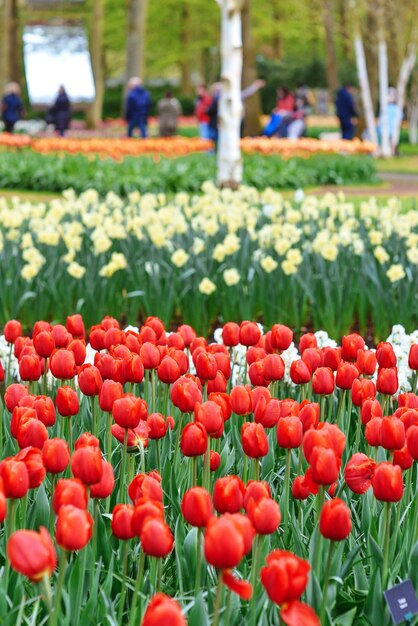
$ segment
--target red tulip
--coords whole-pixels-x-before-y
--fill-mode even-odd
[[[253,499],[249,502],[247,514],[253,525],[257,534],[265,535],[275,533],[281,521],[281,514],[279,505],[275,501],[270,498],[262,498],[257,504]]]
[[[174,405],[184,413],[190,413],[194,410],[196,403],[201,403],[202,399],[202,393],[195,381],[190,378],[183,376],[174,382],[171,389],[171,399]]]
[[[99,439],[90,433],[86,432],[79,436],[74,445],[75,450],[85,447],[91,447],[100,448],[100,443]]]
[[[54,438],[46,441],[44,444],[42,451],[42,459],[47,472],[50,473],[57,474],[63,472],[69,464],[70,456],[69,449],[66,441],[59,438]]]
[[[393,456],[393,464],[400,466],[402,470],[408,470],[413,464],[414,459],[412,457],[408,449],[407,442],[402,448],[394,451]]]
[[[330,367],[333,371],[337,371],[339,366],[341,362],[341,348],[323,347],[322,350],[322,365],[325,367]]]
[[[320,514],[320,532],[324,537],[333,541],[341,541],[347,538],[351,531],[352,527],[351,516],[351,512],[348,506],[339,498],[335,498],[326,502],[325,503]]]
[[[60,324],[56,324],[51,328],[51,332],[56,346],[58,348],[66,348],[68,344],[72,338],[70,334],[67,330],[65,326]]]
[[[39,380],[42,371],[40,362],[39,357],[35,354],[26,354],[20,358],[19,363],[19,374],[22,380],[27,381],[34,381]]]
[[[71,468],[73,475],[87,485],[91,485],[97,483],[101,480],[103,471],[101,450],[97,447],[87,446],[77,449],[73,454],[71,460]]]
[[[134,507],[128,504],[119,504],[114,507],[112,514],[111,528],[113,535],[119,539],[126,541],[133,538],[135,535],[132,525],[132,521],[134,512]]]
[[[126,429],[133,429],[138,426],[140,420],[146,420],[147,414],[147,405],[145,401],[130,394],[126,394],[122,397],[115,400],[112,406],[112,412],[113,418],[118,425]]]
[[[336,377],[336,386],[342,389],[346,390],[351,389],[353,384],[359,375],[359,371],[356,365],[352,363],[348,362],[341,362],[338,367]]]
[[[231,391],[230,397],[231,399],[232,410],[235,414],[240,415],[247,415],[253,411],[253,402],[252,397],[251,390],[249,386],[235,386]]]
[[[256,345],[261,337],[261,333],[260,329],[256,323],[248,321],[243,321],[240,326],[239,336],[239,340],[241,344],[245,346],[249,346]]]
[[[366,425],[365,434],[365,438],[367,442],[370,446],[376,447],[380,446],[380,438],[381,432],[382,418],[378,417],[373,417]]]
[[[283,622],[286,626],[321,626],[320,621],[312,607],[299,601],[293,601],[288,603],[281,608],[280,617]]]
[[[187,522],[193,526],[200,527],[205,527],[213,513],[213,507],[211,498],[209,492],[201,487],[192,487],[184,494],[181,505],[183,515]]]
[[[272,326],[271,333],[271,344],[273,349],[277,349],[281,351],[287,350],[291,344],[293,339],[293,331],[285,325],[276,324]]]
[[[320,367],[322,363],[322,354],[319,348],[308,348],[303,351],[302,355],[302,359],[310,368],[311,372],[315,372],[318,367]]]
[[[334,376],[332,370],[329,368],[324,367],[320,367],[315,370],[312,379],[312,388],[314,393],[322,395],[329,395],[333,393],[335,384],[334,381]]]
[[[177,601],[169,597],[162,593],[157,593],[151,600],[145,612],[141,626],[161,626],[165,625],[170,626],[187,626],[186,620]]]
[[[402,499],[403,493],[402,471],[399,466],[395,466],[390,463],[382,462],[376,466],[372,481],[372,485],[374,496],[379,500],[389,502],[396,502]]]
[[[87,490],[84,484],[78,479],[60,479],[57,483],[53,495],[52,502],[53,510],[57,515],[59,510],[62,506],[69,505],[83,509],[87,509],[88,503],[88,499]]]
[[[231,516],[226,515],[218,518],[212,517],[209,521],[206,528],[204,539],[204,552],[206,561],[213,566],[219,569],[227,569],[236,567],[244,556],[244,539],[242,534]]]
[[[51,372],[56,379],[67,380],[74,378],[76,374],[76,366],[74,354],[72,351],[65,349],[60,349],[53,352],[50,359],[50,366]]]
[[[338,478],[339,472],[341,465],[341,461],[333,449],[322,448],[320,447],[314,447],[310,456],[310,462],[312,470],[312,479],[318,484],[325,485],[329,485],[335,482]]]
[[[365,345],[365,341],[361,336],[356,333],[351,334],[343,337],[342,340],[341,354],[342,358],[346,361],[356,361],[357,357],[358,350],[364,350]]]
[[[296,416],[283,417],[278,421],[276,434],[278,445],[284,448],[296,448],[301,445],[303,436],[303,429],[301,420]]]
[[[161,485],[161,477],[157,472],[153,471],[148,474],[137,474],[131,482],[128,488],[128,493],[130,498],[135,505],[139,499],[144,498],[150,500],[154,500],[158,502],[162,502],[163,496]]]
[[[215,357],[207,352],[203,351],[198,353],[195,360],[196,374],[202,381],[213,380],[216,376],[218,369],[217,363]]]
[[[172,356],[166,355],[161,361],[158,367],[157,371],[158,379],[165,383],[168,384],[174,383],[181,375],[180,368],[176,360]]]
[[[376,389],[375,385],[372,380],[365,378],[360,379],[355,379],[352,384],[351,393],[352,401],[355,406],[362,406],[364,401],[370,399],[374,399],[376,394]]]
[[[264,378],[269,381],[277,381],[282,379],[284,375],[285,371],[285,366],[283,360],[279,355],[275,354],[269,354],[262,360],[263,366],[263,370]]]
[[[320,411],[320,404],[306,401],[300,405],[299,410],[299,418],[302,424],[303,431],[304,433],[311,428],[316,429],[319,423]]]
[[[247,484],[244,499],[244,508],[247,513],[251,502],[256,504],[260,502],[262,499],[267,498],[271,499],[271,493],[270,488],[267,482],[257,481],[249,481]]]
[[[22,327],[21,323],[17,320],[10,320],[5,324],[4,331],[4,335],[7,342],[11,344],[15,343],[16,339],[22,335]]]
[[[49,427],[54,425],[56,421],[56,415],[55,408],[53,402],[51,398],[47,396],[37,396],[34,402],[33,407],[35,409],[37,417],[45,426]]]
[[[361,419],[364,426],[374,417],[382,417],[383,415],[382,408],[378,400],[374,399],[366,399],[361,406]]]
[[[44,480],[46,474],[46,470],[42,458],[42,453],[38,448],[32,447],[28,447],[21,450],[15,457],[16,461],[22,461],[25,465],[28,473],[29,483],[29,488],[38,488]]]
[[[89,396],[94,396],[99,395],[101,389],[103,384],[102,378],[98,368],[93,365],[89,364],[85,364],[80,367],[78,374],[78,383],[81,391],[84,395]]]
[[[77,394],[71,387],[66,386],[62,386],[58,388],[56,398],[56,403],[57,409],[61,416],[68,417],[76,415],[79,411],[79,403],[78,399]]]
[[[238,345],[239,341],[240,329],[239,325],[233,322],[228,322],[223,326],[222,333],[222,338],[223,342],[226,346],[233,347]]]
[[[404,445],[405,441],[405,428],[403,422],[398,418],[391,416],[387,416],[382,419],[380,430],[380,445],[386,449],[389,450],[401,449]]]
[[[302,354],[306,348],[316,348],[317,346],[317,341],[316,336],[312,333],[306,333],[301,336],[299,343],[299,353]]]
[[[92,498],[106,498],[110,496],[113,490],[115,481],[114,476],[113,470],[113,466],[108,462],[102,459],[102,476],[99,482],[90,485],[90,494]]]
[[[220,465],[221,461],[220,455],[218,452],[211,450],[210,453],[210,471],[213,472],[217,471]]]
[[[249,457],[257,459],[267,455],[269,448],[269,444],[265,430],[262,424],[258,424],[251,422],[245,422],[242,426],[241,431],[242,445],[244,453]]]
[[[408,363],[409,367],[413,370],[418,370],[418,344],[413,344],[415,345],[412,345],[409,352]]]
[[[59,508],[55,534],[57,543],[65,550],[71,551],[83,549],[91,539],[92,533],[93,520],[87,511],[71,505],[64,505]]]
[[[168,556],[172,549],[174,540],[170,529],[164,521],[158,518],[150,517],[144,521],[144,523],[141,529],[140,537],[142,549],[146,555],[161,558]]]
[[[298,600],[305,590],[308,582],[310,567],[308,562],[289,552],[281,550],[275,550],[266,557],[267,565],[261,569],[261,581],[265,589],[267,594],[272,601],[279,605]]]
[[[391,344],[387,342],[380,342],[377,347],[376,354],[376,358],[379,368],[389,368],[396,367],[397,359]]]
[[[218,479],[215,482],[213,492],[213,502],[216,510],[220,513],[237,513],[242,509],[245,492],[245,487],[242,481],[238,476],[233,475],[229,475]]]
[[[162,503],[154,500],[148,500],[144,498],[140,498],[135,505],[132,520],[132,528],[135,535],[140,536],[144,523],[150,518],[157,518],[163,521],[164,519],[164,509]]]
[[[201,404],[197,403],[194,410],[195,418],[195,422],[203,424],[209,436],[214,436],[222,429],[224,424],[222,410],[218,404],[212,401],[208,401]]]
[[[302,359],[299,359],[292,362],[290,368],[290,377],[293,383],[298,384],[304,384],[308,383],[311,379],[312,375],[312,371],[310,366],[307,362]]]
[[[31,530],[18,530],[10,537],[7,543],[7,554],[11,567],[19,573],[27,577],[33,582],[38,582],[45,576],[51,576],[56,568],[57,562],[56,552],[50,536],[47,530],[41,526],[39,532]]]
[[[5,392],[4,397],[4,401],[10,414],[19,403],[22,398],[28,395],[28,391],[27,387],[19,383],[15,383],[8,386]]]
[[[406,439],[409,453],[414,460],[418,461],[418,425],[412,425],[408,430],[406,435]]]
[[[376,388],[379,393],[390,395],[394,395],[398,389],[398,381],[397,370],[394,366],[393,368],[379,368],[378,372]]]
[[[72,336],[78,338],[85,339],[85,328],[83,320],[81,314],[75,314],[66,318],[66,328]]]
[[[17,441],[20,449],[31,446],[42,449],[45,442],[48,438],[48,432],[44,424],[36,418],[36,419],[29,417],[28,419],[24,418],[20,420],[17,436]]]
[[[49,358],[56,347],[55,343],[54,338],[51,332],[47,330],[43,330],[36,334],[33,338],[33,344],[36,351],[39,356],[43,358]]]
[[[347,463],[344,472],[344,479],[349,488],[356,494],[364,494],[370,487],[376,465],[375,461],[371,459],[364,454],[360,453],[355,453]]]
[[[113,403],[118,399],[123,396],[123,388],[121,384],[117,382],[110,380],[105,380],[100,391],[99,396],[99,405],[102,411],[108,412],[112,412]]]
[[[184,428],[182,432],[180,446],[184,456],[191,457],[203,455],[206,451],[208,446],[208,437],[206,429],[204,425],[200,423],[189,423]]]
[[[358,368],[361,373],[368,376],[372,376],[375,372],[377,364],[376,353],[371,350],[359,350],[357,354],[357,359],[356,364]]]

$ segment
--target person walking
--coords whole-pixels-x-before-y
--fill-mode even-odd
[[[125,116],[128,123],[128,137],[133,137],[134,129],[138,128],[142,138],[146,138],[148,134],[147,130],[148,118],[151,106],[151,98],[149,92],[143,87],[141,78],[133,77],[128,81],[128,90],[129,90],[126,102],[126,112]]]
[[[157,110],[159,118],[159,133],[161,137],[168,137],[176,135],[177,131],[177,126],[178,116],[181,115],[181,105],[177,98],[173,97],[172,93],[169,91],[165,93],[165,97],[160,100],[157,105]]]
[[[20,97],[20,86],[15,82],[11,82],[6,87],[4,95],[2,99],[1,108],[1,113],[2,119],[5,125],[5,131],[9,133],[13,133],[16,122],[20,120],[23,114],[23,103]]]
[[[197,92],[197,99],[195,105],[195,115],[197,119],[199,128],[199,135],[201,139],[210,139],[210,132],[209,125],[210,117],[208,112],[211,106],[212,102],[212,98],[210,94],[207,90],[206,85],[202,84],[197,87],[196,94]]]
[[[355,133],[354,119],[358,117],[351,85],[347,84],[338,89],[336,101],[336,113],[340,123],[342,138],[348,140],[352,140]]]
[[[49,116],[55,127],[56,132],[63,137],[70,126],[71,110],[70,102],[64,86],[60,85],[57,97],[49,112]]]

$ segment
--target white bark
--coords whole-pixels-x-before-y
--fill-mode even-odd
[[[388,92],[389,86],[388,69],[387,46],[385,36],[384,5],[382,0],[378,0],[377,5],[378,29],[378,58],[379,80],[380,119],[379,122],[380,126],[381,144],[381,155],[384,157],[390,157],[392,153],[389,134],[388,113]]]
[[[360,33],[356,32],[354,40],[354,47],[356,59],[358,77],[359,81],[361,94],[367,129],[369,140],[378,147],[378,142],[375,117],[374,113],[370,87],[368,76],[366,60],[363,43]]]
[[[409,140],[412,145],[418,145],[418,102],[415,102],[411,107],[410,111],[409,126]]]
[[[397,86],[397,102],[399,113],[397,123],[392,141],[394,150],[399,143],[405,102],[406,90],[409,80],[415,66],[417,55],[417,45],[415,41],[412,41],[409,46],[407,54],[401,65]]]
[[[126,78],[127,82],[131,77],[139,77],[143,78],[145,62],[144,64],[145,37],[148,0],[130,0],[128,4],[128,26],[127,49]]]
[[[218,114],[219,128],[218,155],[218,185],[223,186],[236,187],[242,181],[242,160],[240,146],[240,130],[242,115],[241,83],[243,54],[242,45],[242,33],[241,18],[242,0],[217,0],[221,10],[221,76],[222,88],[220,97]]]

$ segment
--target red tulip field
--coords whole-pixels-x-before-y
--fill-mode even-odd
[[[8,321],[4,329],[1,376],[4,382],[0,440],[0,549],[2,573],[0,584],[1,625],[243,626],[383,625],[392,623],[383,592],[408,578],[418,588],[418,400],[417,391],[418,345],[414,332],[401,352],[397,340],[403,329],[395,327],[389,340],[370,350],[359,334],[344,335],[339,346],[322,332],[294,337],[291,329],[278,323],[265,330],[254,322],[226,323],[210,340],[197,335],[191,326],[183,325],[169,333],[159,318],[150,316],[140,328],[123,328],[110,316],[88,330],[79,314],[68,317],[65,325],[37,321],[26,337],[18,320]]]

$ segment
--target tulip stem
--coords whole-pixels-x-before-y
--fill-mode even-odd
[[[53,496],[55,488],[56,476],[56,474],[52,474],[51,477],[50,498],[50,504],[49,525],[49,531],[52,537],[53,534],[54,528],[54,521],[55,513],[53,507]]]
[[[253,558],[251,574],[252,594],[250,608],[250,612],[251,626],[256,626],[256,612],[257,600],[256,587],[258,575],[259,565],[259,559],[261,548],[261,543],[263,539],[262,535],[257,534],[254,541],[253,546]]]
[[[204,456],[204,488],[210,491],[210,437],[208,436],[207,450]]]
[[[160,439],[156,439],[155,442],[156,453],[157,463],[157,468],[159,473],[162,474],[161,460],[160,443]]]
[[[389,547],[390,530],[391,502],[385,502],[384,509],[384,545],[382,575],[382,587],[384,591],[386,588],[388,573]]]
[[[362,424],[360,416],[358,416],[357,428],[356,433],[355,446],[354,448],[355,452],[359,452],[359,448],[361,431],[361,426]]]
[[[107,456],[107,460],[111,463],[112,448],[112,434],[111,430],[112,422],[112,413],[107,413],[107,445],[106,450]]]
[[[260,459],[256,458],[254,460],[254,479],[257,481],[261,480],[260,479],[260,465],[259,460]]]
[[[197,486],[197,460],[196,456],[193,456],[191,460],[192,462],[192,483],[191,485],[192,487]]]
[[[98,527],[98,516],[99,502],[97,498],[94,499],[93,524],[92,546],[91,559],[91,594],[93,594],[94,587],[95,563],[97,547]]]
[[[156,412],[155,401],[156,392],[155,377],[155,369],[151,369],[151,394],[152,402],[151,404],[152,408],[152,412]]]
[[[126,473],[127,445],[128,435],[128,430],[126,427],[124,430],[124,436],[122,452],[121,465],[121,469],[119,483],[119,501],[125,504],[126,500],[126,492],[124,488],[125,485]]]
[[[129,623],[129,626],[135,626],[139,623],[136,619],[136,609],[139,592],[139,590],[142,584],[143,578],[145,558],[145,553],[141,550],[139,558],[138,570],[132,599],[131,610],[131,615]]]
[[[7,527],[7,534],[6,547],[8,541],[13,533],[15,529],[16,520],[16,516],[17,500],[13,499],[8,500]],[[9,574],[10,572],[10,560],[6,557],[4,580],[4,590],[7,596]]]
[[[140,453],[140,457],[141,461],[140,462],[141,472],[144,473],[146,472],[145,456],[144,447],[142,440],[139,440],[138,446]]]
[[[49,614],[51,614],[52,608],[52,595],[50,582],[48,574],[44,574],[42,578],[42,583],[44,588],[45,594],[45,603],[48,609]]]
[[[288,533],[289,529],[289,511],[290,489],[290,482],[291,460],[291,449],[287,447],[286,452],[285,475],[285,494],[284,517],[284,536],[285,548],[287,544]]]
[[[42,379],[42,393],[45,397],[47,393],[47,378],[48,364],[48,360],[45,356],[44,361],[44,369]]]
[[[97,436],[96,412],[96,400],[95,395],[91,396],[91,410],[92,430],[92,435]]]
[[[49,619],[48,626],[56,626],[60,612],[61,606],[61,601],[62,589],[64,581],[67,563],[67,552],[63,549],[61,549],[60,559],[59,566],[59,574],[56,588],[55,597],[55,604],[54,609],[51,614]]]
[[[175,469],[178,453],[180,445],[180,440],[184,415],[181,411],[180,416],[180,417],[177,424],[177,428],[175,444],[173,465]]]
[[[418,540],[418,503],[416,500],[414,503],[414,513],[412,517],[411,539],[412,542],[410,546],[410,551],[412,551],[413,547]]]
[[[119,601],[118,620],[118,624],[122,624],[123,610],[125,602],[126,590],[126,581],[127,569],[129,546],[129,541],[123,541],[122,561],[123,565],[122,568],[122,572],[121,593]]]
[[[222,577],[220,573],[218,571],[218,578],[215,597],[214,604],[214,610],[212,626],[218,626],[219,620],[219,616],[221,600],[222,586]]]
[[[11,383],[10,375],[11,365],[11,360],[13,348],[13,343],[10,343],[9,348],[9,353],[7,363],[7,370],[6,383],[8,387]]]
[[[202,565],[202,529],[198,527],[197,534],[197,559],[196,568],[195,591],[195,597],[198,593],[200,588],[201,573]]]
[[[323,585],[322,602],[320,612],[320,623],[325,625],[325,614],[327,602],[327,593],[330,575],[332,560],[333,553],[335,542],[331,541],[330,543],[327,560]]]
[[[324,503],[325,497],[325,488],[323,485],[319,485],[318,489],[318,493],[316,502],[317,506],[317,526],[315,530],[316,536],[316,543],[315,547],[313,565],[313,569],[319,579],[320,578],[319,574],[320,560],[322,549],[322,536],[320,532],[319,525],[319,521],[322,508]]]
[[[66,419],[68,419],[68,429],[69,443],[69,447],[70,455],[72,454],[73,450],[73,442],[72,427],[72,423],[71,416],[70,416]]]
[[[336,425],[339,426],[339,422],[345,403],[346,395],[347,391],[344,389],[341,394],[339,401],[337,412],[336,421]]]
[[[87,560],[87,546],[85,546],[78,554],[78,558],[80,558],[80,553],[81,551],[81,566],[79,574],[78,581],[77,591],[75,605],[79,611],[75,616],[75,626],[78,626],[81,613],[81,607],[83,591],[85,587],[85,576]]]
[[[320,421],[323,422],[325,421],[325,405],[326,397],[325,395],[321,395],[320,402]]]

